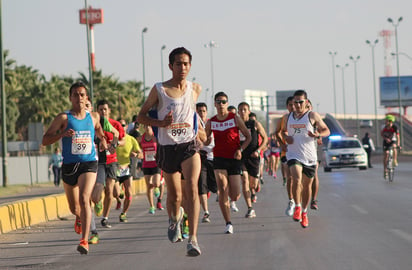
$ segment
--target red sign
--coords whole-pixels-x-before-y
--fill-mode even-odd
[[[103,23],[103,9],[93,9],[89,8],[88,11],[88,23],[91,24],[98,24]],[[86,9],[83,9],[79,11],[80,17],[80,24],[86,24]]]

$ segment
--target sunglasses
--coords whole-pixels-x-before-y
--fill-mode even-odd
[[[125,124],[121,124],[122,127],[125,127],[127,125]]]
[[[294,103],[297,104],[302,104],[306,101],[304,100],[295,100]]]
[[[229,102],[226,100],[216,100],[214,101],[218,104],[225,104]]]

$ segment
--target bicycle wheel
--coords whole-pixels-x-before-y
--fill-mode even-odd
[[[394,178],[394,168],[390,168],[389,170],[388,168],[388,176],[389,182],[393,182]]]

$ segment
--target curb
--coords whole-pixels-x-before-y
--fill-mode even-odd
[[[65,194],[66,193],[60,193],[62,194],[50,195],[42,198],[38,198],[14,202],[0,206],[0,235],[15,230],[23,228],[29,228],[33,225],[49,221],[63,218],[72,215],[69,208]],[[133,192],[132,190],[133,195],[138,194],[146,193],[146,184],[143,177],[132,182]]]

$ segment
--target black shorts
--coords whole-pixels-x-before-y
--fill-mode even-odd
[[[396,145],[396,141],[392,141],[389,143],[387,143],[384,139],[383,144],[383,149],[384,151],[388,151],[389,149],[395,145]]]
[[[98,165],[97,176],[97,181],[95,182],[105,185],[106,181],[107,178],[116,179],[117,179],[118,171],[118,163],[116,162],[114,162],[110,164],[99,163]]]
[[[292,166],[297,165],[302,167],[302,173],[306,175],[309,178],[314,178],[316,171],[316,165],[309,166],[304,164],[299,161],[295,159],[291,159],[293,160],[288,160],[287,165],[288,163],[289,168]]]
[[[287,159],[286,156],[282,156],[281,158],[281,162],[286,164],[287,163]]]
[[[73,186],[77,185],[78,181],[78,177],[83,173],[92,172],[96,173],[97,171],[97,161],[92,161],[88,162],[83,162],[64,164],[62,166],[62,178],[65,183],[69,185]]]
[[[162,169],[164,172],[169,173],[181,172],[182,170],[181,163],[187,159],[188,159],[195,155],[199,150],[199,148],[195,141],[191,141],[191,142],[179,144],[171,145],[159,145],[157,150],[157,157],[158,157],[157,161],[158,167]]]
[[[243,171],[247,171],[250,176],[257,178],[259,177],[259,173],[260,157],[256,158],[252,157],[248,156],[250,157],[244,158],[242,160],[242,169]]]
[[[209,160],[205,158],[204,159],[202,158],[201,172],[200,173],[198,184],[198,191],[199,195],[206,194],[210,191],[214,193],[218,192],[217,191],[217,186],[215,176],[214,174],[213,161]]]
[[[146,175],[151,175],[160,174],[161,172],[160,168],[158,167],[154,167],[152,168],[142,168],[143,174]]]
[[[217,170],[226,170],[229,176],[230,175],[241,175],[242,173],[242,161],[240,160],[217,157],[214,157],[213,164],[214,169]]]

